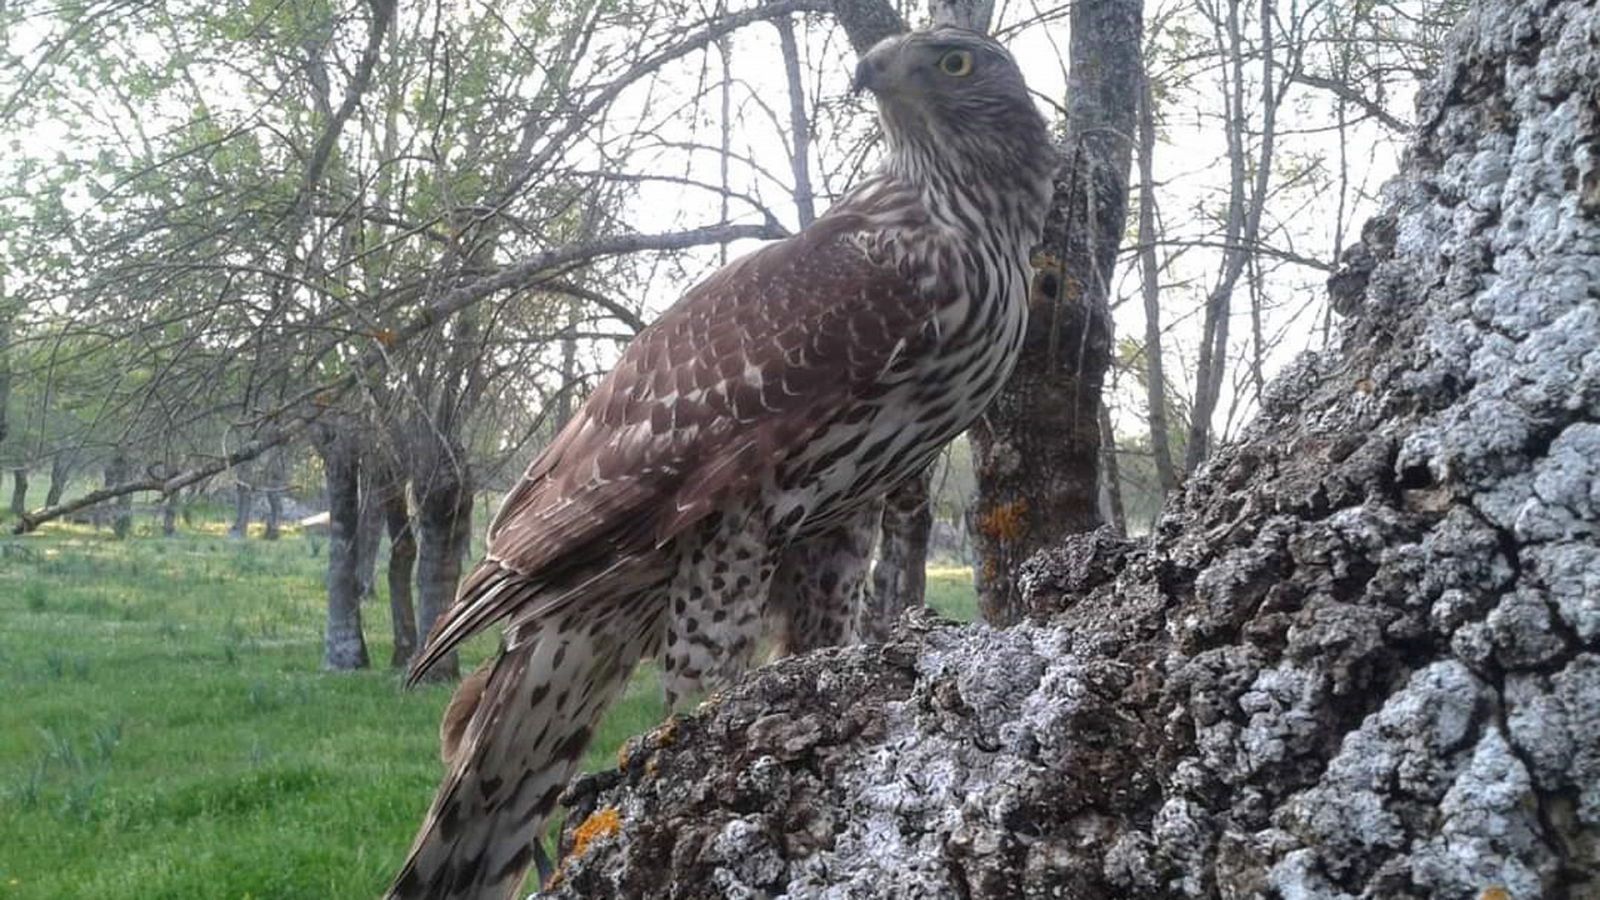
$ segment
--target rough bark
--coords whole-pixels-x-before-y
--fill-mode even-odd
[[[913,619],[889,645],[837,649],[784,661],[627,747],[620,769],[579,782],[568,795],[577,807],[555,898],[606,897],[1331,898],[1583,898],[1600,896],[1600,545],[1600,300],[1594,290],[1600,235],[1600,12],[1591,3],[1522,0],[1485,4],[1459,28],[1439,82],[1424,92],[1417,141],[1361,251],[1332,287],[1349,321],[1339,351],[1301,359],[1267,388],[1258,420],[1194,474],[1150,538],[1133,543],[1097,530],[1033,560],[1021,580],[1036,621],[1006,631]]]
[[[986,620],[997,625],[1015,622],[1022,613],[1014,571],[1029,556],[1070,534],[1098,527],[1101,385],[1110,361],[1111,337],[1107,295],[1125,219],[1132,139],[1142,76],[1140,0],[1084,0],[1071,6],[1070,62],[1065,160],[1057,180],[1055,201],[1036,260],[1037,272],[1030,296],[1030,318],[1021,357],[999,396],[971,430],[977,480],[974,514],[979,603]]]
[[[342,417],[333,417],[332,421],[318,426],[316,445],[324,466],[329,506],[329,549],[326,585],[328,597],[323,666],[331,670],[352,670],[369,667],[369,658],[361,626],[357,539],[359,520],[360,451],[355,429]]]

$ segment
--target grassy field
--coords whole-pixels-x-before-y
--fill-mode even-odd
[[[450,689],[439,685],[403,693],[396,675],[380,667],[390,655],[387,599],[379,596],[362,610],[375,671],[336,674],[320,671],[323,551],[317,540],[292,534],[277,542],[227,540],[218,524],[208,532],[120,541],[78,526],[55,527],[38,535],[0,540],[0,767],[0,898],[120,897],[175,898],[332,898],[376,896],[399,863],[439,777],[436,726]],[[614,764],[616,748],[626,737],[655,725],[664,713],[653,673],[643,668],[603,725],[585,763],[591,770]],[[951,617],[971,618],[974,599],[965,569],[930,569],[930,601]],[[463,664],[475,665],[494,645],[486,636],[467,647]]]

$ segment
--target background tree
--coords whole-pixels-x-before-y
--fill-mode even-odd
[[[1069,533],[1098,526],[1101,387],[1110,357],[1111,334],[1107,299],[1124,224],[1132,145],[1140,82],[1141,3],[1134,0],[1095,0],[1072,5],[1069,78],[1063,164],[1031,291],[1028,330],[1017,367],[993,405],[971,430],[977,476],[974,537],[978,556],[974,575],[985,619],[996,624],[1011,624],[1022,615],[1013,571],[1023,560]]]

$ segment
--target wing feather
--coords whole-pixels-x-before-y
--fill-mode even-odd
[[[491,526],[485,563],[497,576],[467,579],[455,604],[441,616],[418,663],[435,660],[465,638],[531,600],[546,611],[552,607],[550,594],[572,601],[580,592],[559,588],[567,578],[585,582],[593,572],[646,556],[741,492],[746,492],[859,397],[869,395],[896,357],[933,339],[931,305],[900,272],[870,260],[848,236],[863,223],[845,213],[825,217],[801,234],[773,244],[728,265],[699,284],[630,343],[621,360],[507,496]],[[516,590],[501,582],[512,576],[522,584]]]

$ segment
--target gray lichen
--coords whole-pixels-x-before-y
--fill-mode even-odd
[[[1022,580],[1038,622],[1003,632],[910,616],[890,644],[817,653],[771,666],[698,712],[634,742],[622,769],[580,782],[570,794],[577,821],[602,808],[620,812],[621,831],[564,860],[553,897],[1013,898],[1586,898],[1600,895],[1600,175],[1600,13],[1593,3],[1507,0],[1470,13],[1421,105],[1422,128],[1382,215],[1333,287],[1348,321],[1341,353],[1301,358],[1269,390],[1258,422],[1196,476],[1146,543],[1088,534],[1029,563]]]

